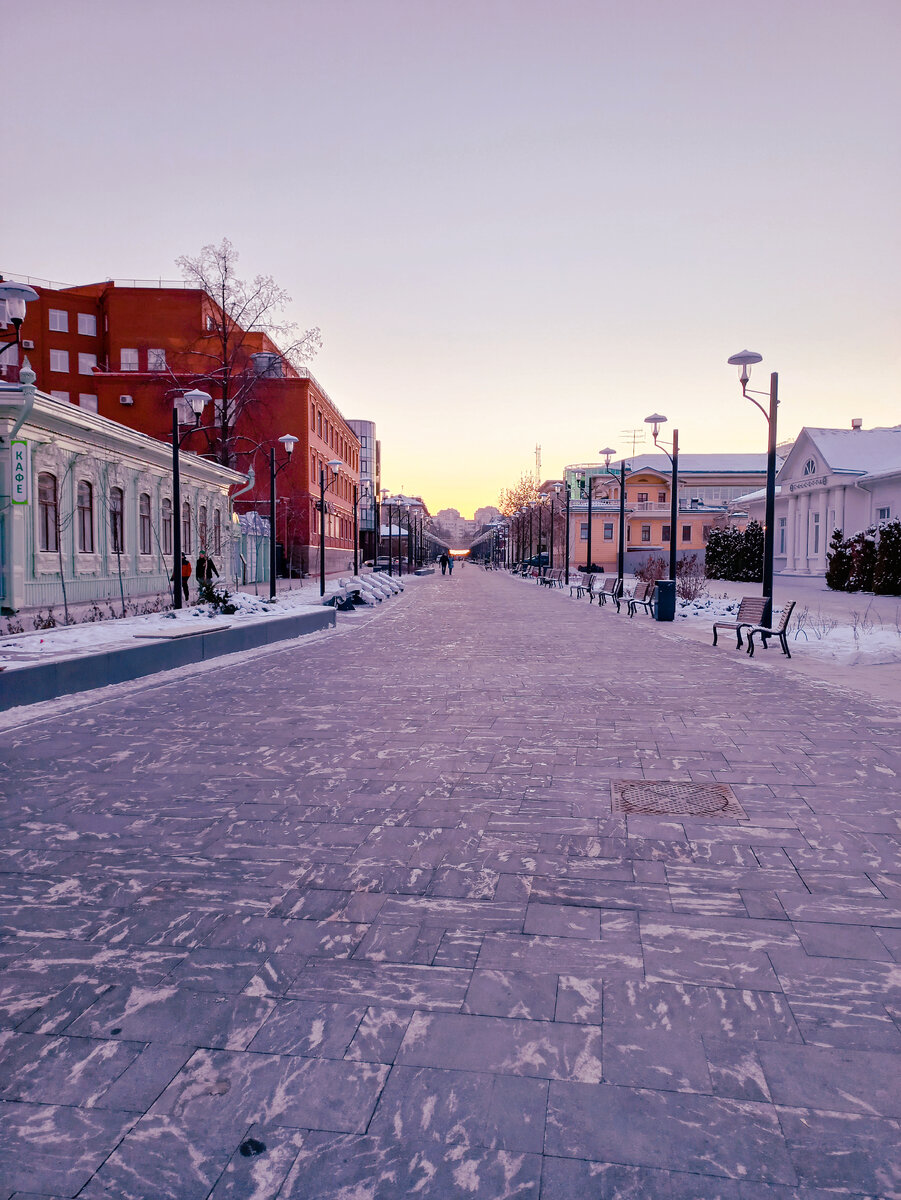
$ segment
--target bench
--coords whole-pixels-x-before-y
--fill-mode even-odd
[[[563,569],[552,568],[548,570],[541,580],[542,584],[551,587],[563,586]]]
[[[789,602],[783,607],[778,620],[771,628],[760,625],[756,625],[748,628],[747,633],[748,642],[747,653],[752,657],[754,653],[754,635],[759,633],[764,649],[768,648],[766,640],[770,637],[778,637],[783,651],[787,657],[791,657],[787,644],[787,626],[796,602]]]
[[[580,573],[573,576],[570,585],[570,593],[578,598],[586,594],[590,596],[592,583],[594,576],[583,573]]]
[[[723,628],[735,630],[737,635],[737,649],[742,647],[742,629],[758,625],[761,621],[768,601],[767,597],[743,597],[740,602],[735,622],[719,621],[714,623],[713,630],[713,645],[717,646],[717,634],[718,628]]]
[[[641,605],[650,616],[656,588],[656,582],[640,582],[635,585],[632,593],[626,600],[630,619],[634,616],[636,609]]]
[[[623,591],[623,581],[616,577],[606,577],[597,593],[599,601],[599,606],[604,606],[609,598],[616,606],[617,612],[620,612],[620,603]]]

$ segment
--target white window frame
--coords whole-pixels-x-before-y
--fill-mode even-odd
[[[68,310],[48,309],[48,327],[50,331],[57,332],[69,332],[68,315]]]
[[[120,372],[135,372],[139,370],[139,352],[137,348],[122,348],[120,351]]]
[[[890,506],[881,506],[877,508],[877,512],[876,521],[887,521],[891,519],[891,510]]]
[[[49,355],[50,359],[50,370],[55,372],[64,373],[69,373],[69,354],[67,350],[50,349]]]
[[[94,369],[97,365],[97,358],[96,354],[80,352],[78,354],[78,373],[82,375],[93,375]]]
[[[77,315],[77,325],[79,334],[85,336],[97,336],[97,325],[96,316],[93,314],[79,312]]]
[[[87,411],[98,413],[98,396],[94,394],[79,393],[79,406]]]
[[[147,371],[163,371],[167,370],[166,353],[165,348],[149,348],[147,351]]]

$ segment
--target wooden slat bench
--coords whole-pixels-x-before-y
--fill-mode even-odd
[[[656,582],[639,582],[635,586],[631,595],[625,599],[630,618],[634,616],[636,610],[640,605],[650,616],[656,588]]]
[[[562,586],[563,582],[563,568],[553,568],[548,570],[542,578],[541,583],[547,586],[552,587]]]
[[[584,573],[580,573],[573,576],[570,583],[570,593],[578,598],[586,594],[591,595],[591,587],[594,576]]]
[[[771,628],[760,625],[751,626],[747,631],[747,653],[752,657],[754,653],[754,636],[758,633],[765,650],[767,647],[767,638],[772,637],[778,637],[783,651],[786,656],[791,658],[790,652],[787,645],[787,627],[796,602],[790,602],[784,605],[777,621]]]
[[[740,602],[735,622],[719,621],[714,623],[713,630],[713,645],[717,646],[717,634],[718,628],[732,629],[736,631],[737,639],[737,649],[742,647],[742,630],[759,624],[762,619],[767,602],[767,597],[743,597]]]
[[[612,601],[616,606],[617,612],[620,612],[620,603],[623,591],[623,581],[616,577],[611,576],[604,579],[602,585],[597,592],[599,602],[599,606],[604,606],[608,600]]]

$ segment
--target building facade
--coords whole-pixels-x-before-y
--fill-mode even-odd
[[[901,516],[901,425],[865,430],[857,419],[850,429],[803,428],[776,478],[774,570],[786,575],[826,575],[828,543],[834,529],[840,528],[846,537],[877,523]],[[745,507],[750,517],[764,523],[765,492],[758,490],[735,500],[736,507]]]
[[[34,363],[40,386],[55,399],[101,415],[159,439],[171,439],[172,406],[185,391],[196,387],[209,393],[213,402],[185,443],[190,450],[241,471],[253,471],[253,485],[237,502],[238,511],[269,512],[269,449],[276,449],[279,465],[287,458],[277,439],[286,433],[298,437],[298,445],[277,480],[276,536],[294,573],[317,572],[320,547],[320,484],[325,483],[324,515],[326,570],[344,569],[353,556],[353,485],[359,486],[360,442],[320,383],[307,370],[293,366],[264,332],[237,327],[205,291],[180,284],[113,280],[71,287],[52,286],[24,276],[38,293],[38,300],[30,303],[22,333],[29,361]],[[3,380],[14,383],[19,369],[12,350],[3,355]],[[337,476],[326,464],[337,459]]]
[[[23,368],[18,384],[0,384],[0,604],[5,612],[102,600],[138,599],[171,591],[174,520],[180,520],[184,552],[193,563],[200,551],[211,555],[224,582],[233,574],[231,493],[246,482],[244,475],[188,453],[181,454],[181,511],[176,513],[172,502],[172,447],[89,411],[58,401],[34,388],[33,373]]]

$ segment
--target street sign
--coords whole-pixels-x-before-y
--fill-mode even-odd
[[[11,443],[11,473],[12,487],[11,500],[12,504],[27,505],[29,501],[31,487],[30,470],[30,449],[25,439],[14,439]]]

